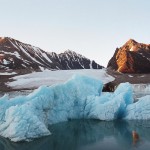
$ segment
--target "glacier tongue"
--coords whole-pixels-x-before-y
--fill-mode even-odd
[[[109,120],[120,119],[124,118],[127,119],[141,119],[140,116],[143,119],[150,119],[150,115],[144,118],[145,108],[147,114],[150,106],[150,105],[146,105],[150,97],[143,98],[142,102],[133,103],[132,86],[128,83],[124,83],[120,84],[114,93],[101,93],[103,86],[102,82],[100,80],[81,75],[74,75],[71,79],[64,83],[59,84],[48,87],[42,86],[27,96],[20,96],[9,100],[8,96],[6,95],[0,99],[0,111],[1,109],[0,118],[0,135],[7,138],[11,139],[13,141],[20,141],[24,140],[27,141],[39,137],[52,134],[48,129],[48,125],[71,119],[78,119],[82,118],[89,119]],[[132,117],[134,113],[133,110],[138,112],[138,108],[142,104],[143,108],[138,114],[137,112],[138,118]]]

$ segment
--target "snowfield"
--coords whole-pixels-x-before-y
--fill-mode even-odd
[[[16,75],[18,73],[14,72],[9,72],[11,73],[7,72],[1,72],[0,75]]]
[[[117,119],[140,120],[150,120],[150,103],[149,105],[150,96],[143,97],[137,102],[133,104],[133,95],[132,86],[128,83],[123,83],[119,85],[114,93],[102,93],[103,84],[101,80],[93,78],[83,75],[74,75],[72,78],[65,82],[54,85],[48,87],[42,86],[36,90],[32,93],[26,96],[20,96],[10,99],[7,94],[0,99],[0,111],[1,109],[0,118],[0,135],[9,139],[15,142],[20,141],[28,141],[32,139],[52,134],[48,129],[48,125],[72,119],[93,119],[104,120],[108,121]]]
[[[12,88],[14,89],[31,88],[37,88],[42,85],[47,85],[49,86],[54,84],[63,83],[73,76],[75,74],[79,74],[88,76],[101,80],[104,84],[110,82],[114,80],[115,79],[111,76],[107,74],[105,69],[82,69],[80,70],[59,70],[55,71],[45,70],[42,72],[34,72],[30,74],[22,75],[21,75],[11,78],[15,81],[11,82],[8,82],[7,85]]]

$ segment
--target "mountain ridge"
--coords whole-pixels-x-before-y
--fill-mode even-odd
[[[113,56],[109,61],[107,67],[113,70],[123,73],[150,73],[150,44],[147,44],[139,43],[136,41],[132,39],[130,39],[121,47],[116,49],[116,50]]]
[[[0,40],[0,70],[11,69],[22,69],[41,70],[45,69],[54,70],[59,70],[82,69],[102,69],[103,67],[98,64],[94,61],[89,59],[82,55],[70,50],[67,50],[62,53],[58,54],[54,52],[47,52],[37,47],[33,46],[29,44],[23,43],[19,41],[9,37],[1,37]]]

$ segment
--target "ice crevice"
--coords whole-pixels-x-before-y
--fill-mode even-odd
[[[3,96],[0,100],[0,135],[9,139],[14,142],[21,141],[28,141],[32,139],[52,134],[48,129],[48,125],[64,121],[71,119],[95,119],[104,120],[108,121],[117,119],[140,120],[150,119],[150,106],[149,99],[150,101],[150,96],[146,96],[141,98],[138,102],[134,103],[133,100],[133,95],[132,86],[128,83],[124,83],[120,84],[114,93],[102,93],[103,84],[100,80],[89,77],[82,75],[74,75],[71,79],[64,83],[53,85],[48,87],[42,86],[36,90],[32,93],[26,96],[20,96],[10,99],[9,99],[8,95]]]

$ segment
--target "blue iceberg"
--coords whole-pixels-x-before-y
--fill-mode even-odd
[[[135,103],[128,105],[128,107],[126,109],[126,114],[125,119],[130,120],[150,120],[150,95],[146,95],[148,96],[145,96],[138,99],[140,100]]]
[[[133,111],[138,111],[137,106],[140,107],[141,103],[137,101],[137,104],[133,103],[132,86],[128,83],[124,83],[120,84],[114,93],[102,93],[103,84],[100,80],[94,79],[86,76],[80,75],[75,75],[65,83],[54,85],[49,87],[43,86],[36,90],[32,93],[27,96],[20,96],[11,99],[6,95],[0,98],[0,111],[1,109],[0,118],[0,135],[9,139],[15,142],[24,140],[27,141],[44,136],[52,134],[48,129],[48,125],[72,119],[96,119],[110,121],[108,120],[121,119],[145,119],[144,117],[143,117],[145,113],[144,108],[147,108],[146,114],[150,109],[150,105],[146,105],[150,97],[143,98],[142,103],[143,108],[136,114],[140,116],[136,118],[133,117]],[[150,116],[147,115],[146,119],[149,119],[150,119]]]

